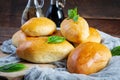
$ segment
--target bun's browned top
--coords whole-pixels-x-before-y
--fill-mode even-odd
[[[102,44],[94,42],[86,42],[88,43],[83,43],[81,44],[73,50],[70,54],[68,58],[67,65],[68,70],[73,73],[89,74],[94,73],[104,68],[107,64],[111,57],[111,53],[109,49],[105,46]]]
[[[32,18],[24,24],[21,26],[22,31],[27,35],[30,36],[40,36],[51,35],[56,29],[56,24],[51,20],[45,17],[41,17],[39,18]]]

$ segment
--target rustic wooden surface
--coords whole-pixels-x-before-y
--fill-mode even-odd
[[[120,0],[66,0],[66,4],[64,9],[63,9],[66,16],[67,14],[67,10],[71,8],[77,7],[78,9],[79,14],[84,17],[89,18],[107,18],[112,19],[110,18],[120,19]],[[15,19],[14,17],[15,15],[17,19],[20,19],[22,12],[24,9],[26,5],[28,0],[10,0],[4,1],[6,0],[0,0],[0,15],[2,18],[2,19],[6,17],[8,17],[14,15],[14,16],[10,18]],[[42,9],[44,14],[45,14],[48,7],[49,7],[50,1],[51,0],[44,0],[45,2],[45,3]],[[37,0],[39,1],[41,0]]]
[[[16,72],[12,72],[8,73],[4,72],[0,72],[0,76],[2,76],[8,79],[9,80],[21,80],[21,79],[29,69],[37,65],[40,67],[44,67],[49,68],[47,67],[51,68],[55,68],[57,66],[50,64],[37,64],[24,61],[21,61],[23,62],[19,62],[25,64],[27,68],[24,70]],[[3,57],[7,56],[8,55],[0,51],[0,58]],[[1,80],[1,77],[0,79]]]

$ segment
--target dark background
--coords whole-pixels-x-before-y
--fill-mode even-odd
[[[110,33],[108,34],[120,35],[120,31],[117,30],[120,30],[120,0],[66,0],[66,4],[64,10],[63,8],[65,16],[67,16],[67,11],[68,9],[77,7],[79,12],[80,16],[84,17],[88,21],[89,25],[94,27],[105,32]],[[7,39],[11,37],[13,33],[20,29],[21,24],[21,16],[24,9],[26,5],[28,0],[0,0],[0,42]],[[50,3],[50,0],[44,0],[45,2],[44,7],[42,9],[44,14],[45,14],[48,7]],[[114,27],[114,31],[113,29]]]
[[[66,0],[66,5],[64,9],[64,12],[67,17],[67,10],[71,8],[77,7],[80,15],[86,18],[107,18],[112,19],[110,18],[120,19],[120,0]],[[27,3],[27,0],[0,0],[0,26],[6,26],[13,27],[11,26],[20,27],[20,22],[22,13]],[[44,7],[42,9],[44,13],[45,14],[48,7],[50,3],[50,0],[44,0],[45,2]],[[2,23],[6,23],[7,24],[2,24]]]

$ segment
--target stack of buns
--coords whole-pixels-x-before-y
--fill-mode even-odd
[[[105,67],[109,61],[111,57],[111,52],[107,47],[100,43],[101,41],[101,37],[99,33],[95,28],[89,27],[88,23],[87,22],[84,18],[80,17],[79,17],[77,21],[75,21],[72,19],[70,19],[66,18],[61,24],[61,32],[64,37],[66,37],[66,39],[70,41],[77,46],[73,51],[69,54],[67,62],[67,67],[68,71],[72,73],[89,74],[95,73],[99,71]]]
[[[61,32],[65,38],[66,37],[69,41],[76,43],[92,42],[96,42],[100,43],[101,39],[101,37],[97,30],[95,28],[89,27],[88,23],[87,22],[84,18],[80,17],[79,17],[77,22],[75,22],[71,19],[67,19],[66,17],[66,19],[62,21],[61,26]]]
[[[49,63],[64,59],[65,58],[67,57],[70,52],[74,49],[73,45],[66,40],[62,41],[64,42],[56,43],[48,43],[47,41],[49,36],[54,35],[60,35],[60,32],[56,30],[56,26],[54,22],[53,21],[49,19],[44,17],[39,17],[41,18],[33,18],[28,21],[23,25],[21,26],[21,30],[18,31],[13,35],[12,40],[13,45],[17,47],[17,49],[16,53],[18,56],[19,57],[25,60],[36,63]]]
[[[111,55],[110,51],[107,47],[100,43],[101,41],[101,37],[98,31],[94,28],[89,26],[87,22],[84,18],[80,17],[78,19],[76,22],[71,19],[67,19],[67,18],[63,20],[60,26],[60,30],[57,30],[56,27],[55,23],[49,19],[44,17],[40,17],[42,18],[33,18],[28,21],[23,25],[21,26],[21,30],[20,30],[13,35],[12,40],[13,46],[14,44],[17,48],[17,55],[21,58],[28,61],[36,63],[49,63],[64,59],[68,57],[67,62],[67,68],[69,72],[76,73],[89,74],[97,72],[105,67],[109,61],[111,57]],[[47,41],[49,36],[53,35],[62,36],[66,38],[66,40],[60,43],[48,43]],[[77,47],[75,46],[77,43]]]

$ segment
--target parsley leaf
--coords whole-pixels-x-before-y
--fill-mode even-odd
[[[14,72],[22,70],[27,67],[23,64],[19,63],[11,63],[13,64],[8,64],[0,67],[0,71],[3,72]]]
[[[77,12],[77,8],[73,8],[75,9],[69,9],[68,12],[68,18],[71,19],[73,19],[76,23],[78,20],[79,16]]]
[[[47,42],[50,43],[59,43],[64,41],[66,39],[64,37],[56,36],[52,36],[48,37],[48,38]]]
[[[120,46],[118,46],[116,47],[111,50],[112,56],[120,56]]]

